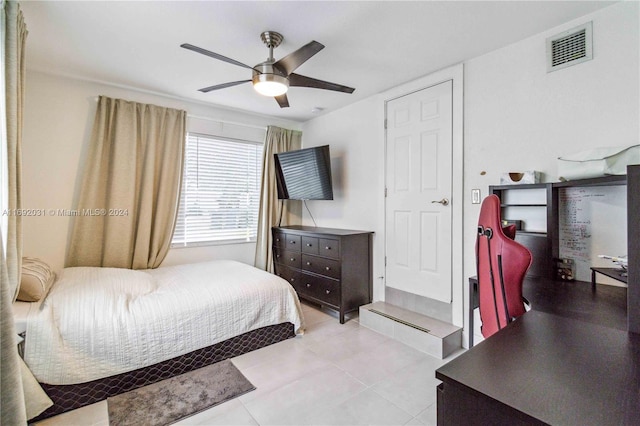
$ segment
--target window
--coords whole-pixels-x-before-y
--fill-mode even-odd
[[[262,153],[263,145],[259,143],[194,133],[188,133],[186,142],[184,170],[178,217],[172,241],[172,247],[196,245],[256,241],[259,205]]]

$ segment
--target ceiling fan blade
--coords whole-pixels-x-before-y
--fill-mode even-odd
[[[286,93],[284,94],[279,96],[275,96],[274,98],[278,103],[280,107],[281,108],[285,108],[289,107],[289,104],[288,99]]]
[[[240,80],[242,81],[237,81],[220,84],[211,86],[204,88],[198,90],[202,92],[205,93],[212,91],[234,86],[248,82],[250,82],[253,80]]]
[[[353,93],[355,89],[350,87],[333,83],[311,78],[297,74],[290,74],[288,78],[290,86],[305,87],[336,91],[348,93]]]
[[[213,52],[207,50],[187,43],[185,43],[180,45],[180,47],[214,58],[219,60],[249,69],[254,69],[247,65],[235,60]]]
[[[274,63],[275,67],[282,71],[285,75],[289,75],[296,69],[306,61],[325,47],[320,42],[312,41]]]

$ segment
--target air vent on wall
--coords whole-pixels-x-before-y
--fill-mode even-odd
[[[551,72],[587,61],[592,59],[592,21],[551,37],[547,38],[546,42],[547,48],[547,72]]]

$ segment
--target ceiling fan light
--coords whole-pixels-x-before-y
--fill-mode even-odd
[[[288,80],[282,76],[274,74],[259,74],[253,76],[253,86],[256,91],[262,95],[273,97],[282,95],[287,92],[289,84]]]

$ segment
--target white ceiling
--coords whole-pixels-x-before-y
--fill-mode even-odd
[[[272,1],[105,1],[23,1],[21,4],[29,32],[27,43],[27,69],[75,77],[135,88],[156,93],[300,121],[315,117],[311,110],[316,107],[333,110],[446,67],[497,49],[612,4],[608,2],[558,1],[413,1],[409,2],[389,1]],[[258,95],[249,83],[204,94],[196,89],[216,84],[251,78],[251,71],[178,47],[183,43],[189,43],[253,66],[267,58],[268,50],[260,39],[260,33],[266,30],[281,32],[285,41],[273,52],[277,60],[314,39],[327,46],[295,71],[300,74],[357,88],[353,94],[294,87],[288,93],[290,108],[280,109],[275,100]]]

